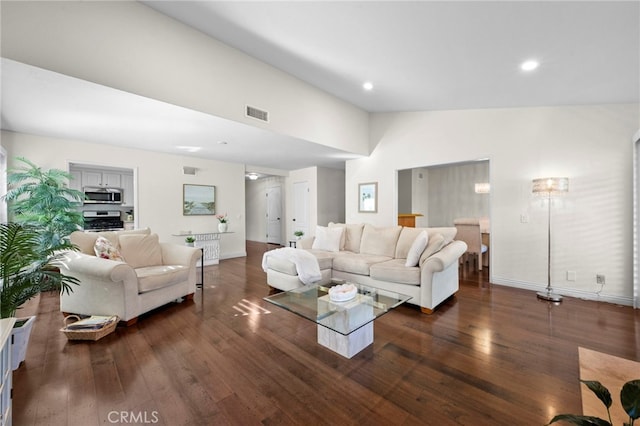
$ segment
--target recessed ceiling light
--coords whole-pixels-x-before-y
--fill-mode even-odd
[[[176,146],[176,148],[184,151],[192,153],[197,152],[201,150],[201,147],[193,146]]]
[[[532,71],[539,67],[539,62],[535,60],[528,60],[524,62],[523,62],[520,67],[522,71]]]
[[[373,88],[373,83],[369,81],[363,83],[363,89],[367,91],[371,91]]]

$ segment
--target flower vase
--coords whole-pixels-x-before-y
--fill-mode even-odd
[[[222,233],[223,232],[227,232],[228,226],[228,224],[226,223],[219,223],[218,226],[218,231]]]

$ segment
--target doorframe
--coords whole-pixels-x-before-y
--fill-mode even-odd
[[[632,138],[633,148],[633,236],[633,307],[640,310],[640,281],[639,262],[640,252],[639,248],[640,238],[640,228],[639,224],[640,218],[640,210],[639,206],[640,200],[640,173],[639,169],[640,165],[640,128]]]

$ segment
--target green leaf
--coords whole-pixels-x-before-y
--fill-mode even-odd
[[[548,424],[563,420],[572,424],[580,426],[613,426],[609,422],[596,417],[567,414],[561,414],[555,416]]]
[[[627,414],[634,420],[640,418],[640,379],[636,379],[625,383],[621,390],[620,397],[621,402],[622,406]]]
[[[607,408],[610,408],[612,404],[612,398],[610,393],[608,389],[602,385],[599,381],[593,381],[579,380],[583,383],[600,399]]]

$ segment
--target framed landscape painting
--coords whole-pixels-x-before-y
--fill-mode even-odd
[[[201,185],[183,184],[183,215],[215,215],[215,186]]]
[[[358,212],[373,213],[377,212],[377,182],[372,183],[363,183],[359,184],[359,188],[358,192],[359,196],[359,203]]]

